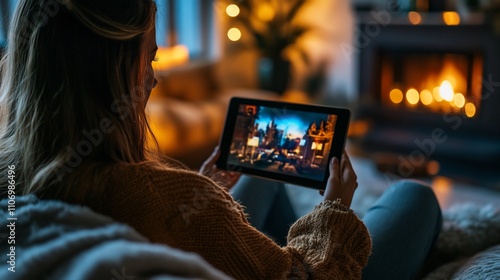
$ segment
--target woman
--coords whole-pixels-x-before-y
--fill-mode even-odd
[[[154,242],[161,243],[199,254],[215,267],[238,279],[281,279],[286,278],[359,279],[371,250],[370,237],[365,226],[348,207],[357,184],[356,176],[346,155],[330,164],[331,177],[324,195],[325,199],[314,211],[298,220],[289,230],[287,246],[281,247],[250,225],[240,205],[221,187],[208,177],[163,162],[146,148],[149,130],[144,110],[150,91],[156,84],[151,65],[155,58],[155,3],[151,0],[20,0],[9,33],[9,44],[2,65],[0,148],[1,175],[15,165],[17,195],[33,193],[44,199],[55,199],[88,206],[98,212],[130,225]],[[213,163],[218,155],[214,153],[202,170],[203,174],[214,176]],[[237,177],[227,173],[228,185],[233,185]],[[6,182],[0,181],[3,197],[7,191]]]
[[[282,248],[247,223],[244,212],[225,190],[206,177],[190,171],[170,167],[151,157],[146,148],[148,128],[144,110],[150,92],[155,84],[151,64],[155,57],[155,6],[152,0],[103,0],[40,1],[24,0],[19,3],[13,22],[3,69],[2,111],[4,123],[1,138],[1,155],[2,169],[15,165],[17,175],[17,195],[35,193],[41,198],[62,200],[66,202],[90,206],[93,210],[130,225],[154,242],[162,243],[199,254],[217,268],[238,279],[277,279],[311,274],[318,278],[358,278],[370,252],[370,239],[365,227],[346,206],[336,201],[344,191],[348,194],[342,203],[348,203],[348,197],[355,189],[355,176],[349,168],[344,168],[348,181],[333,188],[333,180],[325,196],[327,200],[315,211],[291,228],[289,246]],[[339,175],[339,163],[333,173]],[[337,250],[338,243],[343,245],[343,250]],[[341,165],[349,164],[346,158]],[[204,171],[211,170],[210,164]]]

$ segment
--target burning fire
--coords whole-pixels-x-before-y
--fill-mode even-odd
[[[398,88],[397,87],[390,90],[389,97],[390,101],[394,104],[405,104],[409,107],[422,106],[432,111],[441,112],[455,112],[453,113],[463,112],[467,117],[471,118],[475,116],[477,109],[475,103],[472,99],[468,100],[467,94],[462,93],[467,91],[466,77],[455,65],[451,60],[445,60],[441,72],[437,75],[430,75],[425,80],[420,82],[420,87],[414,87],[406,89]]]

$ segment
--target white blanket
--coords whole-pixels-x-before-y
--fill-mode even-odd
[[[125,280],[142,279],[231,279],[214,268],[196,254],[184,252],[164,245],[152,244],[130,227],[116,222],[107,217],[94,213],[88,208],[70,205],[55,201],[40,201],[34,195],[15,198],[15,211],[11,204],[12,213],[9,213],[8,200],[1,200],[0,205],[0,279],[70,279],[74,280],[85,279]]]

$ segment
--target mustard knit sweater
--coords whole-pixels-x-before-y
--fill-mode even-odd
[[[291,228],[288,235],[288,245],[282,248],[249,224],[241,206],[233,200],[229,194],[210,179],[191,171],[162,167],[149,163],[141,164],[119,164],[111,165],[102,170],[102,174],[106,174],[103,198],[98,204],[95,199],[87,198],[85,204],[116,220],[130,225],[153,242],[166,244],[187,251],[196,252],[218,269],[237,279],[359,279],[371,250],[371,241],[366,227],[351,210],[336,202],[324,201],[309,214],[299,219]]]

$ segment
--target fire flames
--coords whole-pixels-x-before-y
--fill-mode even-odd
[[[426,73],[426,77],[422,74],[425,70],[410,76],[416,78],[411,80],[414,86],[405,88],[393,84],[389,92],[388,100],[392,105],[403,106],[409,108],[424,108],[433,112],[450,113],[461,113],[470,118],[475,116],[478,109],[477,96],[480,95],[480,89],[474,88],[474,84],[468,90],[466,73],[460,69],[466,69],[466,67],[458,67],[459,62],[445,56],[440,72],[430,71]],[[473,72],[480,71],[480,66],[473,66]],[[473,75],[478,73],[471,73]]]

